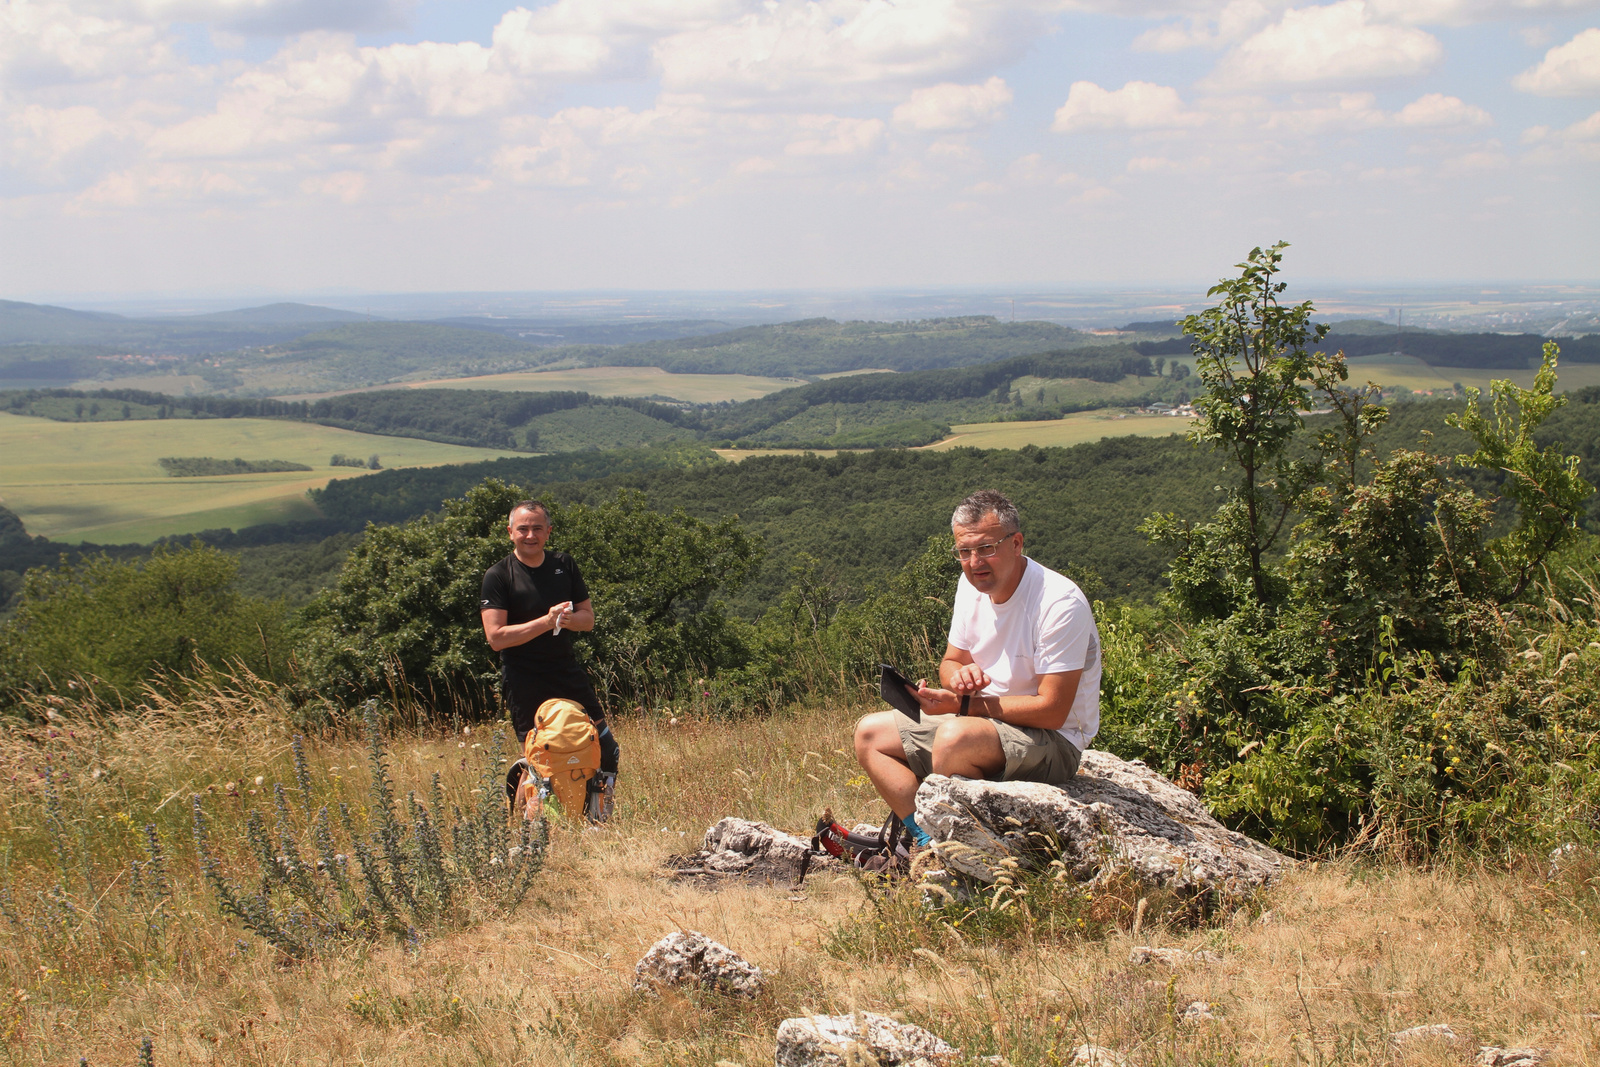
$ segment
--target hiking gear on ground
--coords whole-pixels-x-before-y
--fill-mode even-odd
[[[831,809],[825,809],[816,826],[810,849],[803,855],[796,885],[804,881],[812,856],[829,855],[847,862],[860,869],[892,877],[904,875],[909,869],[911,836],[905,824],[892,812],[878,831],[865,834],[847,830],[834,820]]]
[[[549,781],[551,790],[569,817],[579,819],[584,813],[588,781],[598,772],[600,764],[600,747],[597,728],[581,704],[565,699],[550,699],[541,704],[535,714],[535,722],[525,741],[525,755],[536,775]]]

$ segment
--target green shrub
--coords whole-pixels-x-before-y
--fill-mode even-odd
[[[198,541],[183,549],[157,545],[143,562],[119,562],[102,555],[54,569],[33,568],[25,577],[16,612],[0,629],[0,705],[13,705],[24,690],[63,692],[88,686],[106,687],[125,700],[159,679],[192,677],[206,665],[237,665],[260,676],[281,676],[285,665],[283,613],[278,605],[244,596],[232,589],[238,566],[234,558]]]
[[[478,600],[484,571],[512,550],[504,530],[510,508],[528,492],[490,479],[444,507],[442,514],[396,526],[371,526],[332,587],[307,608],[300,646],[309,683],[346,706],[391,691],[406,692],[438,710],[454,705],[474,714],[493,709],[500,668],[482,630]],[[624,492],[602,505],[551,505],[553,534],[549,547],[574,554],[595,602],[597,629],[578,638],[579,655],[602,691],[617,699],[671,691],[687,679],[741,661],[744,649],[714,597],[739,585],[758,557],[758,548],[731,517],[713,525],[676,512],[666,515],[649,510],[641,493]]]

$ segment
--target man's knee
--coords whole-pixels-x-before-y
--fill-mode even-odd
[[[934,734],[932,749],[932,762],[936,774],[976,766],[993,775],[1003,768],[1005,760],[996,729],[983,719],[953,718],[938,727]]]
[[[854,747],[858,760],[870,753],[881,753],[903,758],[904,752],[898,729],[891,712],[876,712],[863,717],[856,726],[854,737]]]

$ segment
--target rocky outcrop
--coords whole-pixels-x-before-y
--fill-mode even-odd
[[[1512,1047],[1480,1046],[1474,1061],[1475,1067],[1541,1067],[1549,1056],[1550,1050],[1531,1047]]]
[[[636,965],[635,989],[642,992],[653,992],[664,986],[696,985],[734,995],[755,996],[765,983],[763,973],[730,949],[699,932],[690,930],[674,932],[659,940]]]
[[[1460,1043],[1461,1039],[1449,1024],[1425,1024],[1390,1033],[1389,1038],[1390,1044],[1396,1048],[1405,1048],[1428,1042]]]
[[[1222,962],[1222,956],[1208,950],[1191,951],[1174,948],[1158,948],[1147,946],[1137,946],[1130,951],[1129,963],[1135,965],[1144,965],[1152,963],[1162,963],[1173,968],[1188,963],[1214,964]]]
[[[774,828],[768,824],[727,816],[707,830],[700,851],[692,855],[674,857],[669,861],[676,879],[708,882],[726,878],[736,878],[761,884],[790,885],[797,881],[810,840]],[[831,857],[812,857],[811,869],[820,869],[834,863]]]
[[[870,1012],[859,1012],[854,1015],[828,1016],[807,1016],[783,1020],[777,1031],[776,1067],[848,1067],[875,1063],[884,1067],[944,1067],[955,1062],[960,1052],[926,1029]]]
[[[932,837],[948,870],[983,884],[994,884],[1009,859],[1040,865],[1060,857],[1080,881],[1094,881],[1124,872],[1147,884],[1172,890],[1181,897],[1209,896],[1222,901],[1242,899],[1274,880],[1288,865],[1287,857],[1219,824],[1198,799],[1138,761],[1127,761],[1093,749],[1085,753],[1077,777],[1064,788],[1030,782],[988,782],[934,775],[924,781],[917,794],[917,821]]]

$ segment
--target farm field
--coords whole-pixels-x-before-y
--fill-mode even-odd
[[[1487,395],[1491,379],[1509,379],[1524,388],[1532,387],[1536,370],[1481,369],[1452,367],[1432,367],[1418,359],[1384,356],[1351,358],[1348,362],[1351,384],[1358,384],[1370,380],[1384,386],[1401,386],[1417,392],[1441,389],[1449,390],[1454,383],[1477,388]],[[1558,364],[1558,390],[1571,391],[1600,384],[1600,364],[1582,364],[1563,362]]]
[[[692,403],[707,403],[753,399],[805,383],[799,379],[763,377],[738,374],[675,374],[653,367],[613,367],[609,366],[537,372],[527,371],[463,378],[445,378],[392,384],[379,388],[447,388],[523,392],[582,391],[601,396],[637,397],[664,396]],[[291,395],[284,399],[314,399],[339,393]]]
[[[943,450],[956,447],[998,448],[1015,449],[1029,445],[1066,447],[1099,440],[1106,437],[1129,436],[1151,437],[1182,433],[1189,427],[1189,420],[1165,416],[1109,415],[1101,410],[1070,415],[1059,420],[1032,422],[1005,422],[965,424],[952,427],[952,435],[925,448],[929,450]]]
[[[0,451],[7,459],[0,473],[0,499],[23,519],[29,533],[65,542],[144,543],[166,535],[316,517],[305,491],[334,479],[368,474],[363,468],[328,466],[335,452],[365,458],[376,453],[384,467],[429,466],[477,461],[518,454],[511,451],[463,447],[408,438],[384,437],[295,422],[248,419],[183,419],[73,423],[0,413]],[[289,460],[310,465],[314,471],[184,478],[169,477],[156,463],[163,456]]]

